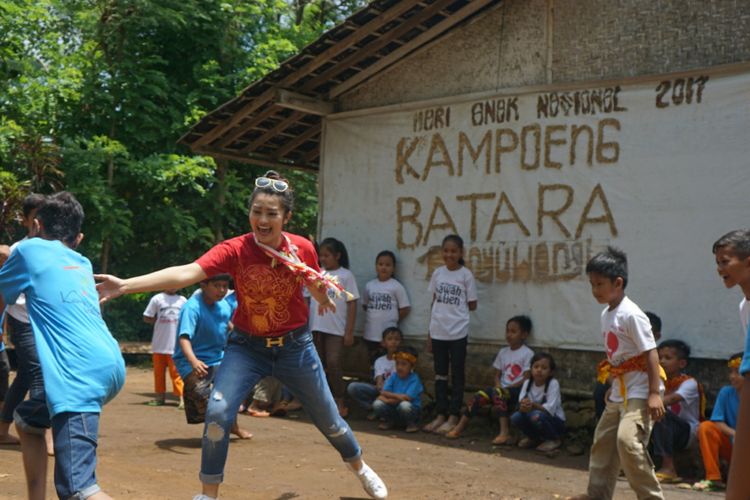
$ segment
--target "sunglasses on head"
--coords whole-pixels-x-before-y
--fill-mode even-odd
[[[259,188],[270,188],[277,192],[283,193],[289,189],[289,184],[283,180],[273,179],[266,177],[258,177],[255,181],[255,186]]]

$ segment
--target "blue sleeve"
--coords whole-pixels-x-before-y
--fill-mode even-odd
[[[729,393],[728,390],[733,390],[731,387],[725,386],[720,391],[717,397],[710,420],[714,422],[727,422],[727,406]]]
[[[190,339],[192,339],[197,328],[199,317],[199,311],[194,306],[195,302],[189,303],[181,310],[178,332],[178,338],[177,342],[179,345],[179,337],[186,336]]]
[[[21,254],[17,246],[0,269],[0,292],[6,305],[15,304],[18,296],[31,286],[31,279],[25,259]]]
[[[413,400],[418,400],[423,391],[423,386],[418,376],[415,373],[415,375],[407,388],[406,392],[407,396]]]
[[[393,390],[395,379],[398,375],[394,371],[388,378],[385,382],[383,387],[383,391],[390,392],[396,392]]]
[[[746,342],[743,359],[739,369],[740,374],[747,375],[750,371],[750,335],[746,333]]]

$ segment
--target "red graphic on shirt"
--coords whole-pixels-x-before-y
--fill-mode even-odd
[[[678,402],[673,404],[670,407],[671,412],[676,415],[680,415],[681,411],[681,404]]]
[[[506,369],[508,372],[508,377],[511,382],[516,380],[523,372],[523,370],[521,366],[517,364],[512,364],[514,365],[509,365]]]
[[[619,347],[619,341],[617,337],[614,333],[610,331],[606,336],[606,342],[607,356],[611,359],[617,351]]]
[[[290,320],[289,302],[298,288],[297,282],[289,277],[285,268],[278,266],[274,268],[260,264],[241,268],[236,282],[240,303],[239,307],[243,308],[245,315],[250,318],[252,333],[264,334],[273,331]]]

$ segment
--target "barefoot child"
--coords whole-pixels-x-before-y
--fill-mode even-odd
[[[15,412],[16,428],[20,437],[29,498],[44,498],[46,486],[47,453],[43,430],[52,426],[55,451],[55,488],[59,498],[84,498],[97,500],[110,498],[98,486],[95,471],[99,418],[102,406],[116,395],[125,383],[125,366],[119,347],[102,319],[90,261],[74,250],[83,238],[80,231],[84,216],[82,207],[70,193],[61,192],[47,198],[38,210],[34,224],[39,236],[20,243],[0,270],[0,293],[5,303],[13,304],[21,293],[25,294],[28,313],[44,378],[45,399],[39,399],[36,391],[32,390],[30,398],[18,405]]]
[[[667,411],[664,418],[654,424],[652,433],[653,457],[660,457],[661,463],[660,469],[655,473],[661,483],[678,483],[683,481],[677,474],[673,460],[674,452],[688,448],[696,439],[696,434],[705,406],[705,400],[701,386],[694,378],[682,373],[687,365],[691,348],[683,341],[673,339],[662,342],[658,348],[660,363],[667,376],[663,401]]]
[[[394,354],[396,369],[385,382],[383,389],[373,405],[376,416],[386,420],[378,426],[382,430],[388,430],[397,425],[404,425],[407,433],[418,432],[417,423],[419,419],[421,404],[420,398],[423,391],[423,386],[419,377],[413,370],[417,361],[417,353],[413,348],[404,347]]]
[[[499,351],[493,363],[495,370],[495,386],[476,393],[471,403],[465,411],[456,427],[446,435],[450,438],[458,438],[468,425],[470,418],[488,410],[491,418],[499,420],[500,428],[499,434],[493,439],[492,444],[499,445],[509,444],[510,438],[510,416],[515,410],[522,384],[528,379],[534,352],[524,344],[533,327],[530,317],[520,314],[509,319],[506,324],[506,340],[509,345]]]
[[[176,289],[169,289],[153,296],[143,314],[144,322],[153,325],[152,352],[154,375],[155,399],[145,403],[150,406],[161,406],[165,405],[166,388],[165,371],[169,371],[174,395],[180,399],[180,408],[183,408],[182,394],[183,390],[183,382],[177,370],[172,357],[176,341],[176,333],[181,309],[186,301],[185,297],[178,295]]]
[[[394,355],[399,349],[402,339],[402,332],[396,327],[388,327],[382,333],[382,345],[385,349],[387,353],[375,360],[374,369],[374,384],[362,382],[353,382],[348,385],[347,390],[350,397],[355,401],[364,409],[369,411],[372,410],[373,403],[380,394],[383,389],[385,382],[395,370],[396,366]],[[374,414],[371,419],[375,419]]]
[[[559,382],[554,377],[556,365],[552,355],[545,353],[536,353],[531,361],[531,377],[523,383],[519,397],[519,410],[512,415],[511,422],[526,435],[518,443],[519,448],[529,448],[535,446],[537,451],[546,452],[552,451],[560,447],[561,443],[560,439],[565,430],[565,415],[563,409]]]
[[[173,358],[184,384],[184,405],[187,422],[191,424],[204,423],[209,398],[217,368],[224,356],[224,350],[230,329],[229,325],[236,306],[225,299],[231,279],[229,275],[219,274],[201,281],[200,286],[200,293],[196,293],[186,302],[181,311],[178,329],[179,336],[175,348]],[[239,427],[235,418],[231,432],[243,439],[250,439],[253,435]]]
[[[432,294],[432,305],[427,350],[433,353],[434,359],[436,406],[436,417],[422,429],[426,431],[447,434],[458,424],[463,398],[465,383],[465,365],[470,318],[469,313],[477,308],[477,294],[474,276],[463,264],[464,241],[460,236],[454,234],[444,237],[442,244],[442,256],[445,264],[434,271],[428,289]],[[450,372],[452,385],[450,403],[448,397],[448,378]]]
[[[743,331],[746,336],[746,345],[742,362],[739,368],[739,372],[747,382],[750,377],[750,334],[748,330],[750,323],[750,229],[733,230],[722,237],[713,244],[713,252],[716,258],[717,270],[727,288],[731,288],[738,284],[743,294],[743,298],[740,304],[740,314]],[[727,499],[732,500],[745,500],[750,497],[750,476],[747,472],[750,468],[750,391],[744,391],[741,400],[737,427],[738,431],[734,441],[735,445],[732,458],[733,466],[730,470]]]
[[[620,467],[624,470],[626,478],[639,499],[663,498],[660,484],[655,475],[647,450],[652,423],[662,418],[665,412],[661,397],[662,386],[656,346],[648,318],[638,306],[625,295],[628,278],[627,259],[625,253],[613,247],[594,256],[587,264],[586,271],[589,277],[593,296],[599,303],[607,306],[601,313],[601,328],[613,382],[607,406],[597,425],[590,454],[588,492],[576,499],[612,499]]]
[[[704,467],[706,474],[705,479],[693,485],[693,489],[701,491],[723,491],[726,487],[721,474],[720,463],[721,459],[731,464],[730,469],[736,466],[731,460],[733,452],[733,442],[736,442],[735,433],[738,423],[738,413],[744,380],[739,373],[739,368],[743,353],[737,353],[728,360],[729,377],[730,385],[722,387],[719,393],[710,419],[701,423],[698,430],[698,436]]]

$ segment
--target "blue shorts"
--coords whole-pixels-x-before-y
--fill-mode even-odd
[[[66,412],[55,415],[52,419],[52,424],[55,454],[55,468],[54,479],[56,491],[59,498],[68,499],[83,500],[101,491],[97,483],[95,471],[96,467],[96,452],[98,441],[99,413],[85,413]]]

